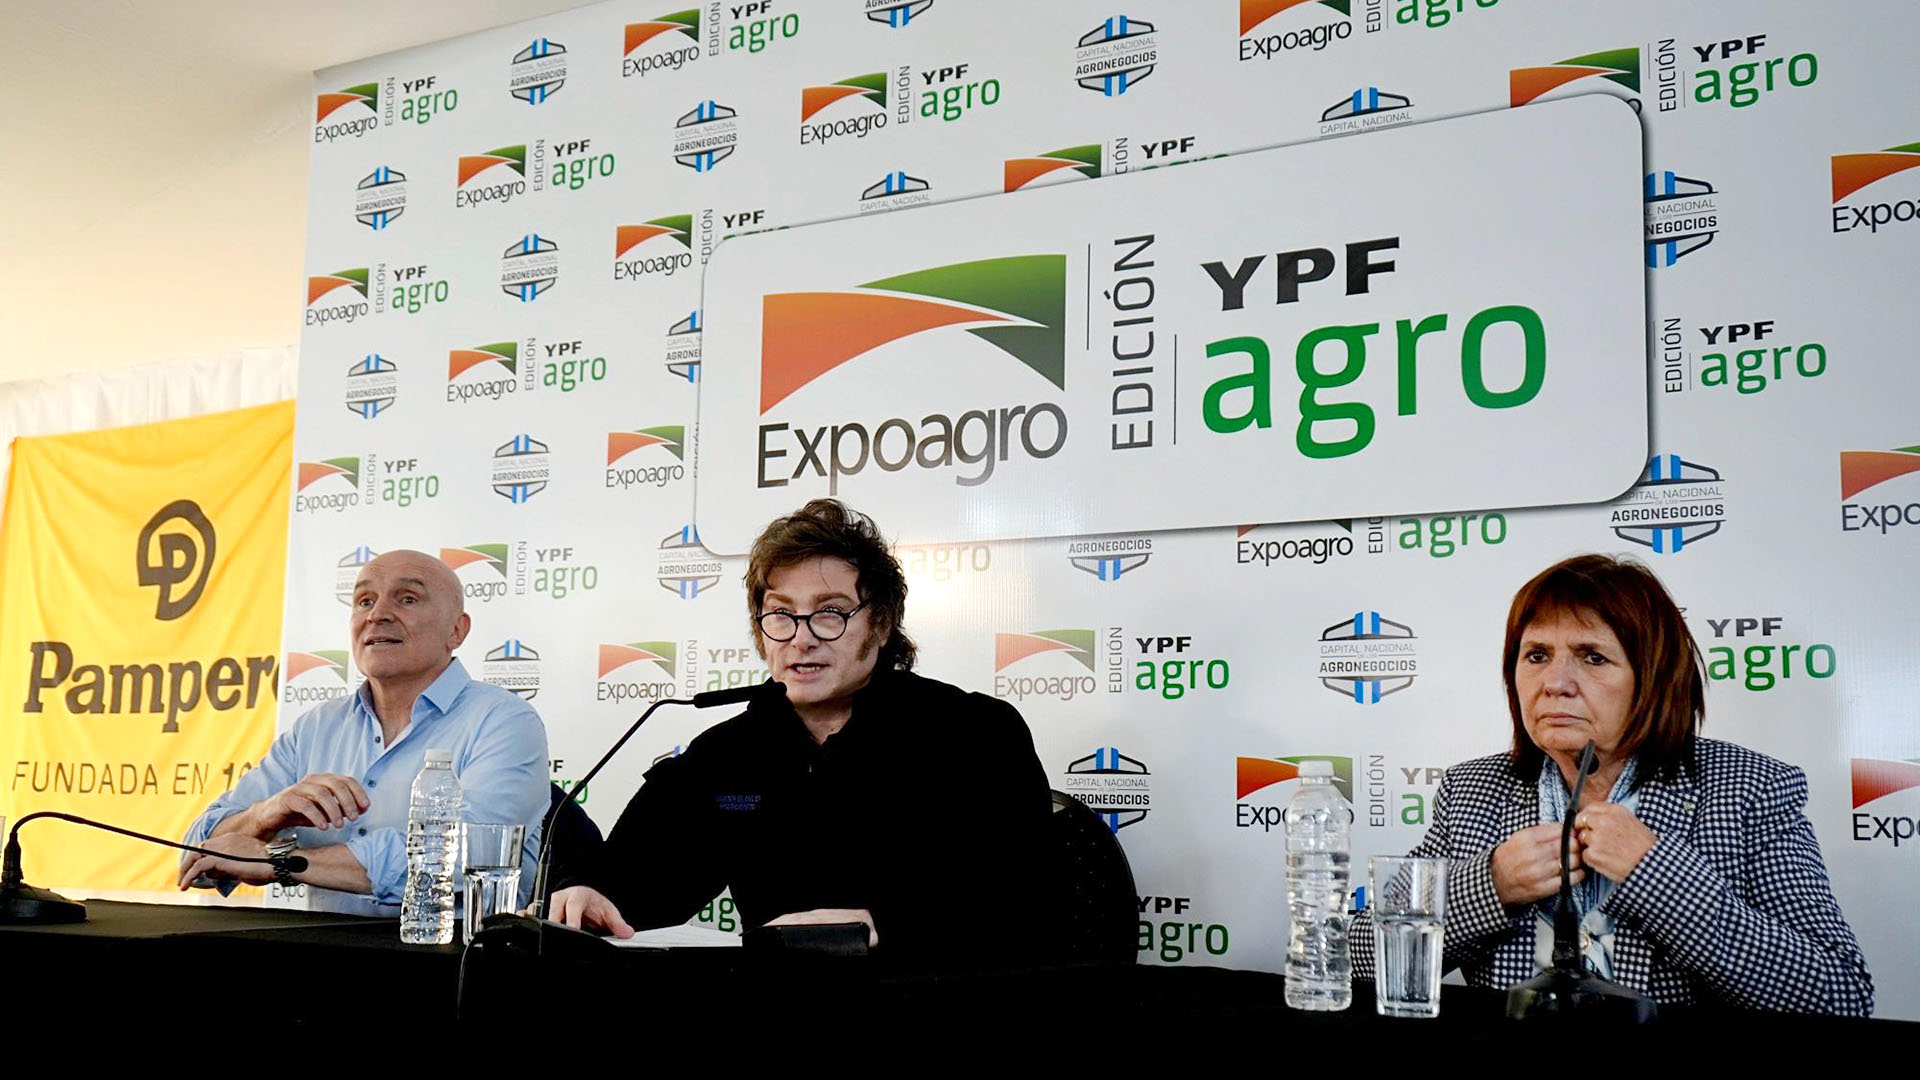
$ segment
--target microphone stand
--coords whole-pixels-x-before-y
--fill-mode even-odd
[[[1563,821],[1561,859],[1561,885],[1555,916],[1551,967],[1532,979],[1511,988],[1508,995],[1506,1017],[1522,1020],[1585,1018],[1591,1017],[1603,1023],[1644,1024],[1656,1018],[1656,1003],[1645,995],[1585,970],[1579,943],[1579,917],[1573,902],[1569,862],[1571,836],[1586,779],[1597,767],[1595,743],[1589,739],[1581,753],[1569,808]]]

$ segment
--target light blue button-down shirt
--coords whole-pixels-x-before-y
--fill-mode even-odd
[[[471,679],[457,658],[415,700],[410,721],[390,745],[385,745],[369,686],[311,709],[276,739],[265,758],[191,824],[184,838],[188,844],[202,844],[221,821],[315,772],[352,776],[366,788],[370,809],[340,829],[297,828],[294,835],[302,848],[344,844],[365,869],[372,884],[371,896],[308,886],[310,906],[318,910],[397,918],[406,874],[405,841],[411,786],[429,748],[450,748],[463,795],[463,821],[526,824],[520,887],[522,905],[530,894],[539,844],[540,825],[549,807],[548,751],[544,727],[534,708],[509,691]]]

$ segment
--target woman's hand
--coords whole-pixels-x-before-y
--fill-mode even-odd
[[[605,929],[621,940],[634,936],[634,929],[623,920],[616,906],[607,897],[590,887],[575,886],[559,890],[552,895],[548,918],[575,929]]]
[[[1614,883],[1622,883],[1656,843],[1658,837],[1625,806],[1608,802],[1596,802],[1581,808],[1575,818],[1575,836],[1585,863]]]
[[[1560,853],[1562,826],[1558,823],[1546,823],[1518,830],[1494,850],[1491,865],[1496,894],[1504,905],[1527,904],[1558,893],[1560,885]],[[1569,847],[1568,862],[1571,880],[1577,884],[1584,878],[1582,849],[1577,838]]]

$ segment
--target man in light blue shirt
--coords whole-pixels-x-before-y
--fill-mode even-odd
[[[527,825],[520,898],[523,905],[530,893],[542,819],[549,805],[547,742],[541,720],[530,705],[509,691],[473,680],[453,654],[471,629],[458,578],[440,559],[415,551],[391,551],[368,562],[356,580],[349,623],[354,662],[366,679],[357,692],[311,709],[275,741],[265,758],[211,805],[188,829],[184,841],[239,857],[265,858],[270,842],[292,840],[309,867],[279,880],[306,885],[312,909],[397,917],[406,875],[406,830],[411,786],[429,748],[449,748],[463,792],[464,821]],[[178,885],[184,890],[204,877],[228,893],[237,883],[264,884],[277,879],[274,867],[190,854],[183,861]]]

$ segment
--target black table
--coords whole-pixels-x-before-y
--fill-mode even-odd
[[[461,946],[404,946],[394,921],[276,910],[166,906],[93,901],[85,924],[0,928],[0,970],[7,1030],[25,1035],[79,1015],[123,1025],[195,1032],[224,1009],[254,1018],[263,1032],[286,1027],[343,1028],[401,1014],[417,1021],[452,1020],[458,1006],[476,1023],[529,1024],[544,1015],[571,1033],[596,1032],[623,1039],[709,1037],[739,1053],[739,1032],[775,1037],[857,1029],[872,1043],[945,1048],[944,1053],[986,1054],[1002,1041],[1040,1039],[1061,1047],[1177,1056],[1185,1048],[1267,1047],[1280,1059],[1309,1044],[1343,1047],[1349,1065],[1398,1048],[1435,1048],[1510,1063],[1517,1047],[1567,1048],[1568,1040],[1504,1020],[1502,993],[1449,985],[1437,1021],[1387,1019],[1373,1013],[1371,984],[1356,981],[1353,1007],[1340,1013],[1310,1014],[1286,1009],[1279,975],[1206,967],[992,967],[935,973],[893,967],[880,956],[846,959],[756,953],[741,949],[593,950],[588,958],[471,966],[463,985]],[[1814,1050],[1846,1060],[1877,1047],[1920,1050],[1920,1023],[1669,1008],[1652,1028],[1578,1040],[1618,1053],[1741,1056]]]

